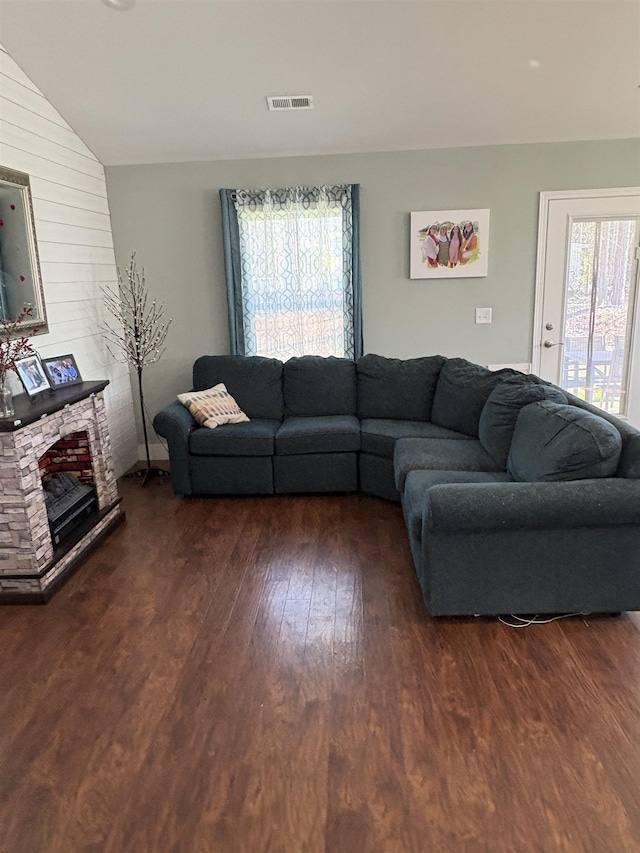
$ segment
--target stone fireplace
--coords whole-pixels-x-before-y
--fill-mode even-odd
[[[112,461],[110,441],[103,394],[106,382],[90,382],[44,395],[36,403],[17,397],[15,418],[0,420],[0,602],[44,602],[106,533],[123,518]],[[71,473],[83,486],[83,490],[95,492],[94,506],[73,524],[62,538],[53,533],[47,509],[45,483],[59,472],[69,480]]]

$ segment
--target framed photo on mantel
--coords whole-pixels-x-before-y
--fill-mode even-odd
[[[41,393],[51,389],[50,383],[44,371],[42,363],[38,354],[34,352],[15,361],[15,367],[19,378],[25,390],[26,395],[31,398]]]
[[[66,355],[43,359],[43,365],[50,384],[51,388],[56,389],[81,383],[82,379],[74,357],[71,353]]]

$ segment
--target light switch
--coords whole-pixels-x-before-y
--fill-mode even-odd
[[[492,323],[492,308],[476,308],[475,315],[475,324],[488,324]]]

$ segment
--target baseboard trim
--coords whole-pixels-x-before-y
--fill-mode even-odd
[[[625,615],[626,615],[638,630],[640,631],[640,611],[627,611]]]

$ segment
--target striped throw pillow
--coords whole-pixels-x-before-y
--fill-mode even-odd
[[[220,383],[212,388],[198,392],[193,391],[177,395],[178,400],[188,409],[200,425],[213,429],[222,424],[247,422],[250,420],[240,408],[234,398],[228,393],[224,384]]]

